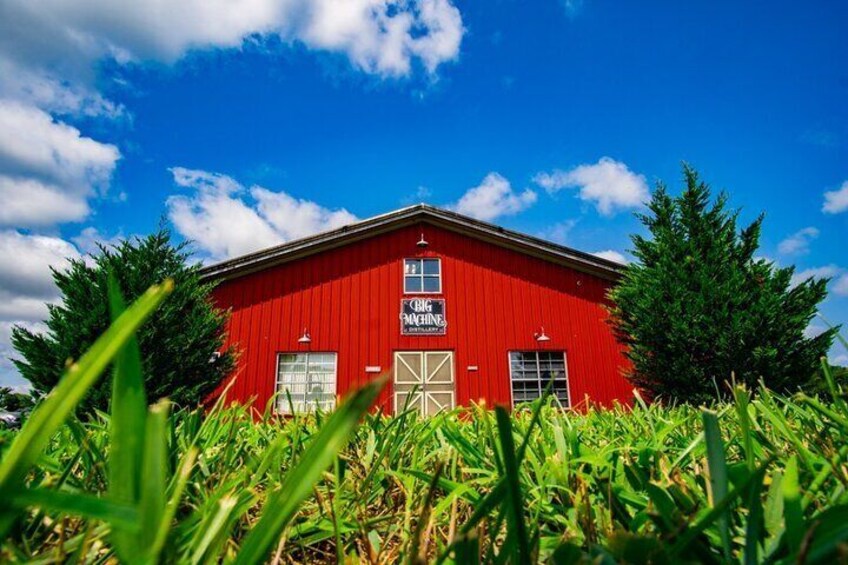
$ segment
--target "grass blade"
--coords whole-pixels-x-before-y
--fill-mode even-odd
[[[512,539],[515,545],[513,552],[515,563],[531,563],[530,541],[524,517],[524,511],[519,476],[519,470],[512,433],[512,427],[509,414],[503,406],[497,406],[496,415],[504,465],[504,476],[506,487],[507,514],[506,515],[508,531],[512,531]]]
[[[317,483],[325,469],[331,464],[337,452],[342,449],[358,424],[359,420],[371,406],[386,382],[386,377],[381,377],[358,390],[341,406],[331,415],[304,453],[297,464],[286,476],[279,490],[269,495],[260,518],[246,538],[235,561],[241,564],[250,564],[264,561],[271,549],[276,543],[282,531],[296,513],[300,505],[312,492],[313,486]]]
[[[787,463],[783,478],[784,516],[786,539],[790,553],[795,554],[799,551],[805,532],[803,514],[802,510],[797,457],[793,455]]]
[[[102,498],[83,493],[69,492],[43,488],[35,489],[24,489],[14,495],[11,501],[14,506],[20,509],[35,507],[106,522],[113,525],[117,524],[129,531],[138,530],[138,512],[134,506],[116,502],[106,498]]]
[[[770,458],[732,490],[721,500],[717,503],[693,525],[687,528],[671,548],[670,555],[673,557],[683,554],[684,550],[714,522],[726,513],[730,507],[746,490],[753,481],[762,481],[767,467],[771,462]]]
[[[115,357],[112,379],[112,392],[110,410],[110,450],[108,471],[109,477],[109,493],[112,500],[136,506],[139,496],[141,467],[147,411],[147,401],[143,383],[140,352],[136,337],[132,335]],[[112,540],[117,552],[125,561],[140,554],[136,528],[128,529],[113,524]],[[114,276],[110,273],[108,279],[108,292],[110,313],[114,323],[126,309],[124,300]]]
[[[152,287],[147,291],[115,321],[81,358],[70,366],[61,380],[36,408],[15,438],[0,465],[0,501],[9,499],[13,492],[21,488],[26,474],[43,451],[52,436],[71,414],[90,388],[140,326],[173,289],[173,282],[169,280],[162,284]],[[9,512],[0,512],[0,537],[5,537],[14,518]]]
[[[744,555],[744,563],[747,565],[755,565],[761,562],[759,556],[759,546],[764,534],[764,516],[765,512],[761,497],[763,486],[763,475],[759,479],[752,482],[748,490],[748,494],[746,502],[748,509],[748,518],[746,528]]]
[[[428,491],[423,503],[415,528],[410,538],[410,546],[407,557],[407,563],[412,564],[421,564],[426,563],[426,548],[421,546],[422,536],[429,520],[435,494],[444,466],[442,462],[438,463],[435,471],[430,481]]]
[[[141,489],[139,501],[139,508],[141,524],[141,529],[139,537],[143,554],[148,555],[153,545],[162,522],[166,506],[168,465],[167,461],[167,432],[169,404],[168,400],[163,400],[150,407],[147,418],[145,433],[144,455],[142,469],[144,479]]]
[[[149,551],[149,557],[152,562],[159,562],[159,556],[164,546],[180,500],[184,491],[198,454],[197,447],[192,447],[184,456],[174,479],[169,500],[161,519],[159,525],[154,541]]]
[[[728,488],[728,480],[726,462],[723,443],[717,417],[714,412],[703,410],[702,415],[704,428],[713,505],[715,507],[718,502],[727,498]],[[729,517],[727,512],[722,512],[718,517],[719,528],[725,559],[730,562],[731,552],[731,542]]]
[[[456,541],[453,546],[454,558],[453,562],[462,565],[473,565],[481,563],[481,558],[479,540],[473,531],[472,532],[463,536]]]

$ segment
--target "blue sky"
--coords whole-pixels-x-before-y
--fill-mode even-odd
[[[639,4],[588,1],[486,2],[415,0],[400,4],[375,0],[283,0],[151,2],[117,8],[104,0],[11,0],[0,7],[0,349],[0,355],[9,356],[8,333],[15,323],[40,329],[46,302],[56,299],[48,268],[91,249],[93,243],[151,232],[164,217],[179,236],[194,239],[199,259],[210,262],[424,200],[587,251],[627,259],[630,234],[641,229],[632,215],[659,179],[678,190],[681,160],[691,163],[715,189],[726,189],[746,222],[766,212],[761,254],[804,274],[834,277],[823,313],[834,322],[848,321],[848,42],[845,38],[848,10],[835,2],[812,6],[784,3],[743,6],[702,2]],[[21,384],[9,361],[0,359],[0,384]],[[835,349],[833,359],[848,364],[846,354]]]

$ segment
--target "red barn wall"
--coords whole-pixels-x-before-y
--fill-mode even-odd
[[[365,373],[365,366],[381,366],[384,372],[391,370],[395,350],[454,350],[457,405],[484,400],[488,404],[511,402],[508,352],[514,350],[565,350],[572,406],[586,399],[608,406],[615,400],[630,403],[633,387],[621,376],[627,362],[606,321],[605,296],[609,281],[461,234],[428,225],[422,228],[429,245],[423,253],[416,245],[422,229],[419,225],[407,227],[220,283],[214,294],[218,306],[231,310],[227,342],[241,352],[229,397],[245,402],[253,397],[261,410],[275,391],[276,356],[280,352],[337,352],[337,392],[341,395],[376,375]],[[403,259],[422,256],[442,258],[442,293],[448,325],[445,336],[402,336],[399,317],[403,288]],[[382,393],[380,401],[386,412],[392,411],[391,383]],[[533,336],[543,326],[551,340],[541,345]],[[306,327],[313,341],[306,345],[297,343]],[[478,371],[468,371],[467,367],[477,365]]]

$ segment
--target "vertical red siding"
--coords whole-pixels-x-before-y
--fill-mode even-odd
[[[395,350],[450,350],[455,352],[456,396],[459,405],[484,400],[490,404],[511,402],[507,352],[514,350],[565,350],[572,404],[577,405],[587,398],[606,406],[616,400],[630,402],[632,386],[620,375],[627,362],[606,321],[605,300],[608,281],[446,230],[427,225],[401,229],[221,283],[214,293],[217,304],[232,311],[228,326],[228,342],[241,352],[230,395],[243,402],[255,396],[257,408],[262,409],[274,392],[276,361],[278,352],[327,351],[338,353],[337,383],[339,395],[374,375],[365,374],[365,366],[376,365],[390,371]],[[446,301],[447,332],[445,336],[401,336],[399,319],[404,257],[429,256],[442,258],[442,295]],[[379,400],[386,411],[393,409],[390,386]],[[542,326],[551,340],[540,345],[533,336]],[[430,245],[423,253],[415,244],[423,230]],[[305,327],[313,340],[307,345],[297,343]],[[478,371],[468,371],[468,365],[477,365]]]

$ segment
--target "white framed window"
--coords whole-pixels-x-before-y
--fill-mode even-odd
[[[553,378],[552,394],[556,396],[562,405],[566,407],[570,406],[567,371],[565,352],[561,351],[513,351],[509,353],[511,387],[513,408],[523,403],[530,402],[540,397]]]
[[[438,294],[442,292],[441,277],[441,261],[437,258],[404,259],[404,293],[409,294]]]
[[[277,413],[289,414],[293,411],[302,412],[316,409],[331,410],[335,407],[336,395],[336,353],[329,352],[321,353],[300,352],[296,353],[278,353],[277,368],[276,390],[278,394],[276,399]]]

